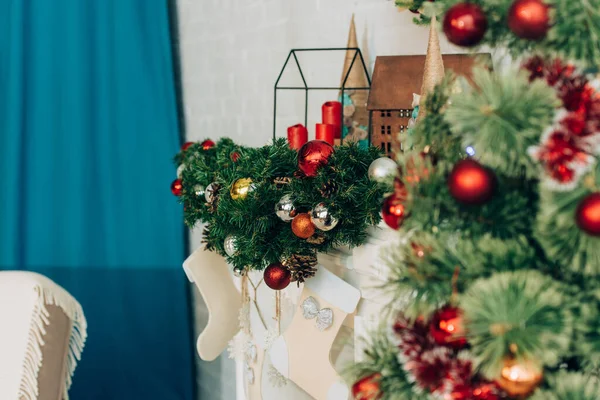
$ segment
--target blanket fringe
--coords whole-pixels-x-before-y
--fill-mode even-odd
[[[81,358],[82,351],[87,337],[87,323],[81,306],[71,295],[58,285],[52,283],[48,288],[39,284],[34,287],[37,297],[36,303],[29,332],[29,337],[24,364],[22,380],[20,384],[18,398],[22,400],[35,400],[39,397],[38,376],[43,360],[42,347],[45,343],[44,338],[49,321],[49,313],[45,305],[53,305],[59,307],[71,321],[71,330],[69,344],[63,399],[69,400],[68,391],[72,383],[72,379],[77,363]]]

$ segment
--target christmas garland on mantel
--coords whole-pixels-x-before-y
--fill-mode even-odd
[[[379,224],[381,206],[384,193],[389,191],[397,166],[391,159],[383,158],[377,148],[362,149],[355,145],[334,147],[322,141],[309,141],[298,151],[290,149],[286,139],[276,139],[273,144],[258,148],[245,147],[236,144],[230,139],[224,138],[215,143],[209,140],[199,143],[187,142],[174,160],[179,165],[178,176],[171,188],[184,205],[185,223],[192,228],[199,222],[204,223],[203,239],[207,249],[218,252],[240,273],[247,269],[261,270],[275,265],[284,278],[273,286],[287,286],[290,280],[300,282],[315,274],[316,252],[326,252],[338,246],[359,246],[367,239],[367,227]]]

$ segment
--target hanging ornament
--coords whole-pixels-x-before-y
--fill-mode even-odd
[[[541,369],[532,362],[524,361],[518,361],[512,358],[508,358],[504,360],[500,378],[496,380],[497,385],[499,386],[511,396],[525,396],[533,392],[540,383],[543,377]]]
[[[216,143],[209,139],[207,139],[201,143],[201,146],[203,150],[208,150],[214,147]]]
[[[392,177],[396,176],[398,173],[398,166],[395,161],[390,158],[386,157],[380,157],[372,162],[369,167],[368,172],[369,179],[376,182],[383,182],[390,181]]]
[[[333,217],[324,203],[320,203],[311,210],[310,215],[311,220],[314,225],[318,229],[322,231],[329,231],[335,228],[339,221],[337,218]]]
[[[195,144],[195,142],[191,142],[191,141],[189,142],[185,142],[181,147],[181,151],[183,152],[185,151],[194,144]]]
[[[467,343],[465,335],[463,320],[461,311],[458,308],[447,305],[434,314],[430,322],[430,333],[433,338],[438,344],[448,346],[457,349],[464,347]]]
[[[230,158],[234,163],[237,162],[240,156],[239,152],[235,151],[230,154]]]
[[[469,47],[477,45],[483,38],[487,29],[487,18],[480,6],[472,3],[458,3],[450,8],[446,13],[443,24],[443,29],[449,41],[457,45],[465,47]]]
[[[203,185],[198,184],[193,187],[193,191],[196,197],[201,197],[205,195],[205,189]]]
[[[291,227],[294,234],[298,237],[303,239],[307,239],[312,236],[315,232],[315,225],[312,223],[310,215],[307,213],[300,213],[292,220]]]
[[[237,243],[236,239],[233,235],[229,235],[225,238],[224,243],[224,248],[225,252],[228,256],[233,257],[235,254],[237,250]]]
[[[176,179],[172,182],[171,186],[171,190],[174,196],[181,196],[183,192],[183,188],[182,181],[181,179]]]
[[[284,266],[280,263],[273,263],[266,268],[264,272],[264,280],[267,286],[274,290],[280,290],[284,289],[288,286],[291,281],[291,274],[289,270]]]
[[[492,172],[477,162],[471,159],[467,159],[457,162],[451,172],[447,182],[451,195],[458,201],[465,204],[474,205],[480,205],[485,203],[492,197],[495,186],[495,177]]]
[[[382,210],[382,216],[384,221],[387,225],[393,229],[397,230],[401,225],[405,217],[405,209],[404,202],[405,198],[401,197],[394,193],[386,198],[383,205]]]
[[[383,394],[380,390],[379,382],[382,377],[380,373],[374,373],[362,378],[353,384],[352,389],[353,400],[376,400],[381,398]]]
[[[580,229],[592,236],[600,236],[600,192],[596,192],[588,195],[581,201],[576,210],[576,222]]]
[[[291,194],[286,194],[276,203],[275,208],[276,215],[284,222],[288,222],[294,219],[297,214],[295,207],[291,199]]]
[[[509,10],[508,15],[508,25],[511,31],[517,36],[524,39],[535,40],[540,40],[545,37],[550,27],[550,13],[549,6],[545,4],[542,0],[515,0]]]
[[[319,140],[311,140],[303,145],[298,152],[298,168],[308,177],[312,177],[316,176],[319,169],[328,163],[330,157],[335,149],[327,142]]]
[[[231,198],[234,200],[242,200],[246,199],[249,193],[254,190],[254,185],[252,179],[248,178],[242,178],[235,181],[231,187],[230,192]]]
[[[215,202],[217,198],[219,189],[220,189],[220,185],[214,182],[213,182],[206,187],[205,192],[205,199],[207,203],[211,204]]]

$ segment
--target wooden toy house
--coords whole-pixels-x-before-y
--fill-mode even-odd
[[[390,157],[401,150],[400,134],[406,130],[413,111],[413,94],[420,94],[423,78],[423,72],[426,55],[410,55],[408,56],[380,56],[376,59],[367,106],[370,116],[370,132],[372,145],[379,147]],[[476,60],[475,55],[463,54],[443,55],[443,61],[446,70],[453,70],[456,74],[470,78],[472,69]],[[491,60],[491,55],[484,55],[487,59]]]

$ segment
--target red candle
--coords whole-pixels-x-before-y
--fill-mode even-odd
[[[308,132],[306,128],[302,124],[298,124],[287,128],[287,136],[290,148],[297,150],[301,148],[308,140]]]
[[[322,122],[325,124],[329,124],[333,125],[337,128],[335,132],[335,138],[341,138],[342,114],[342,104],[337,101],[329,101],[324,103],[322,107]]]
[[[334,144],[335,134],[337,126],[330,124],[325,124],[317,123],[315,130],[316,134],[315,139],[325,141],[333,146]]]

